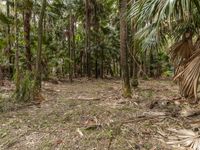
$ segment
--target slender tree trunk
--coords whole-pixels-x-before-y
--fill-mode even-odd
[[[98,34],[95,34],[94,40],[96,47],[95,52],[94,50],[95,54],[95,78],[98,79],[99,75],[99,44],[100,42]],[[93,20],[94,24],[93,22],[94,31],[95,33],[99,33],[99,19],[98,14],[99,16],[98,11],[98,5],[96,0],[93,1],[93,7],[94,5],[93,10]]]
[[[72,84],[73,80],[73,73],[72,60],[73,62],[72,57],[72,51],[71,42],[71,38],[69,35],[68,39],[68,43],[69,57],[70,59],[69,63],[69,67],[68,65],[69,69],[69,79]]]
[[[131,54],[129,67],[130,69],[130,73],[129,71],[130,75],[130,78],[134,79],[133,78],[133,69],[134,59],[131,57],[135,54],[133,54],[133,50],[132,48],[130,54],[131,52]],[[132,42],[131,43],[132,45]]]
[[[76,21],[74,20],[76,20],[74,15],[72,15],[72,25],[71,23],[72,27],[71,26],[72,33],[72,52],[73,66],[73,77],[76,77],[76,57],[75,52],[76,46],[75,31],[76,26],[75,28]]]
[[[96,54],[95,63],[95,78],[98,79],[98,63],[97,56]]]
[[[4,75],[3,74],[3,70],[2,66],[0,66],[0,86],[4,85],[2,81],[1,80],[3,80]]]
[[[114,59],[112,60],[113,66],[113,71],[115,77],[116,74],[116,67]]]
[[[36,10],[33,9],[33,21],[34,27],[36,30],[37,26],[36,15]],[[37,0],[34,0],[34,5],[38,4],[37,3]]]
[[[72,51],[73,51],[72,48],[72,43],[71,45],[72,41],[71,43],[72,29],[72,16],[70,13],[69,20],[69,24],[70,22],[69,27],[68,42],[69,56],[70,59],[69,64],[69,79],[71,83],[73,81],[72,77],[73,79],[72,75],[73,77],[73,67],[72,63],[73,61],[72,54],[73,56]]]
[[[90,10],[91,12],[90,7],[90,0],[85,0],[85,4],[86,16],[86,66],[87,76],[90,77],[91,77],[91,62],[90,58],[91,60],[90,53]]]
[[[14,0],[14,4],[15,20],[15,80],[16,84],[15,82],[16,88],[16,93],[19,94],[20,84],[20,75],[19,60],[19,55],[18,36],[19,36],[18,29],[18,25],[17,27],[18,23],[18,13],[17,4],[17,0]]]
[[[99,75],[99,70],[98,67],[99,69],[98,64],[98,49],[95,51],[95,78],[98,79]],[[96,36],[95,38],[95,42],[98,48],[98,45],[98,44]]]
[[[27,68],[30,72],[32,70],[31,61],[32,56],[31,51],[30,36],[30,31],[31,27],[30,23],[32,12],[32,2],[29,0],[24,1],[26,2],[27,7],[25,11],[24,12],[24,37],[25,47],[26,63]]]
[[[104,51],[105,50],[101,49],[101,63],[100,76],[102,80],[104,77]]]
[[[35,84],[36,90],[40,91],[41,89],[41,59],[42,49],[42,45],[43,29],[43,21],[45,13],[46,7],[46,2],[47,4],[46,0],[43,0],[42,2],[42,6],[39,19],[38,26],[38,47],[37,51],[36,64],[35,79]]]
[[[10,32],[10,24],[8,24],[7,27],[7,51],[9,62],[9,77],[12,78],[13,74],[13,66],[12,68],[13,63],[11,47]],[[10,7],[9,0],[6,1],[7,11],[7,16],[9,19],[10,15]]]
[[[80,76],[83,77],[84,71],[84,52],[82,50],[80,53]]]
[[[131,97],[131,91],[130,84],[129,73],[127,55],[127,23],[126,19],[127,7],[127,0],[120,0],[120,48],[121,62],[121,66],[123,82],[123,96],[126,97]]]
[[[132,44],[131,48],[132,46],[132,51],[131,64],[132,70],[131,68],[132,74],[131,72],[132,77],[131,75],[132,79],[131,84],[135,89],[138,85],[138,67],[136,61],[138,60],[134,60],[137,58],[136,55],[135,39],[135,31],[136,33],[135,23],[133,19],[131,21],[131,26],[132,40]],[[135,0],[132,0],[132,4],[136,3],[135,2]]]
[[[118,78],[120,75],[119,67],[118,63],[119,65],[118,60],[115,60],[116,64],[116,74]]]

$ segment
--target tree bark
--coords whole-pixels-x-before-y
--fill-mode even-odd
[[[127,23],[126,19],[127,7],[127,0],[120,0],[120,50],[121,62],[121,66],[123,82],[123,96],[126,97],[131,97],[131,91],[130,84],[129,73],[127,55]]]
[[[9,65],[9,77],[12,78],[13,74],[13,66],[12,65],[14,64],[12,55],[11,46],[10,30],[10,25],[8,22],[7,29],[7,55],[8,53],[7,57],[8,55]],[[9,19],[10,15],[10,7],[9,0],[6,1],[7,12],[7,16]]]
[[[42,6],[39,19],[38,26],[38,47],[37,51],[36,64],[35,81],[35,86],[36,90],[40,91],[41,89],[41,59],[42,49],[42,45],[43,29],[43,23],[46,7],[46,2],[47,4],[46,0],[43,0],[42,2]]]
[[[26,64],[27,69],[30,71],[32,70],[31,61],[32,56],[31,51],[30,33],[31,26],[30,23],[32,12],[32,2],[29,0],[25,0],[26,9],[24,11],[24,36],[25,48]]]
[[[91,60],[89,59],[91,59],[90,54],[90,11],[91,13],[90,6],[90,0],[85,0],[85,4],[86,18],[86,26],[85,24],[86,28],[86,66],[87,76],[90,77],[91,77],[91,63],[90,65]]]
[[[135,57],[136,59],[136,50],[135,41],[135,37],[136,29],[134,20],[132,18],[131,22],[131,26],[132,40],[131,53],[132,51],[131,64],[132,68],[131,71],[132,71],[131,75],[132,79],[131,84],[135,89],[138,85],[138,68],[136,60],[132,57]],[[135,2],[135,0],[132,0],[132,4],[136,3]]]
[[[72,52],[73,66],[73,77],[76,77],[76,51],[75,53],[76,45],[75,33],[76,25],[75,27],[76,23],[76,19],[74,15],[72,15],[72,22],[71,26],[72,34]]]
[[[101,49],[101,63],[100,76],[102,80],[104,77],[104,51],[105,50]]]
[[[69,79],[71,83],[73,81],[72,77],[73,79],[72,75],[73,77],[73,67],[72,63],[73,61],[72,54],[73,56],[72,51],[72,43],[71,45],[72,41],[71,43],[72,31],[72,16],[70,13],[69,20],[69,30],[68,39],[68,43],[69,57],[70,58],[69,65]]]
[[[19,48],[18,39],[19,34],[18,29],[18,25],[17,27],[18,23],[18,13],[17,4],[17,0],[14,0],[14,6],[15,22],[15,80],[16,90],[16,94],[19,94],[20,84],[20,75],[19,60],[19,50],[18,46]]]

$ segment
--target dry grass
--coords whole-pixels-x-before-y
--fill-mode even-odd
[[[171,127],[176,128],[189,128],[191,120],[174,115],[157,117],[138,120],[133,120],[145,112],[158,112],[168,112],[174,114],[188,105],[184,100],[172,100],[178,97],[178,91],[176,86],[168,80],[160,80],[140,81],[140,85],[139,88],[134,90],[132,99],[124,99],[121,95],[121,82],[117,80],[81,80],[78,80],[71,84],[66,82],[66,83],[53,84],[48,82],[44,83],[43,90],[43,94],[46,100],[42,103],[40,107],[36,106],[29,106],[22,109],[17,109],[13,111],[7,111],[2,113],[0,117],[0,149],[5,150],[14,150],[18,149],[23,150],[48,150],[52,149],[69,150],[137,150],[167,150],[172,148],[159,141],[161,137],[159,133]]]

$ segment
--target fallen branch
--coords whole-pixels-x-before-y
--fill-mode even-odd
[[[136,122],[148,120],[157,119],[159,117],[163,117],[170,116],[170,114],[165,112],[143,112],[142,114],[135,117],[131,118],[127,120],[114,122],[111,124],[120,124],[120,126],[124,125],[125,124]]]
[[[181,116],[184,117],[193,117],[199,115],[200,115],[200,109],[194,110],[189,109],[187,110],[182,110],[180,113]]]
[[[73,100],[86,101],[98,101],[102,99],[98,98],[92,98],[82,97],[79,97],[75,98],[68,98],[66,99]]]

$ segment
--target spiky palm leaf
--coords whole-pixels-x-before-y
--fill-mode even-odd
[[[200,135],[198,133],[191,130],[182,129],[178,130],[174,129],[169,129],[169,130],[172,134],[169,138],[168,136],[169,142],[168,140],[167,144],[175,146],[179,146],[178,145],[183,147],[192,149],[193,150],[200,150]]]

